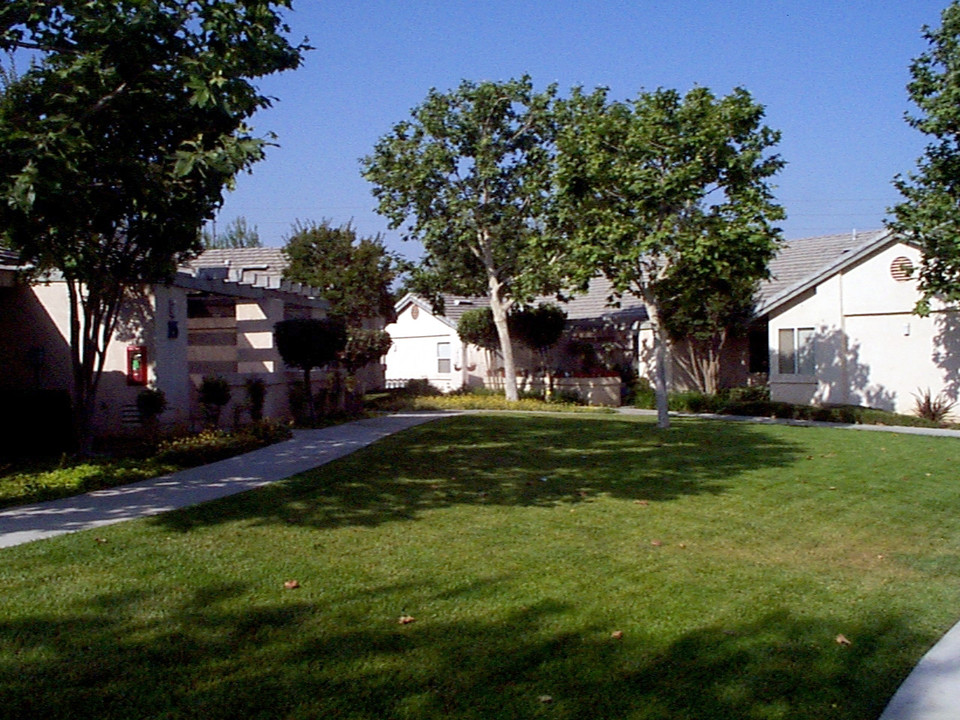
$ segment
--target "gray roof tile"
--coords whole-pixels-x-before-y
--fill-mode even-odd
[[[254,282],[254,276],[262,278],[270,277],[275,278],[281,276],[288,263],[282,248],[266,247],[262,248],[209,249],[184,266],[195,273],[199,268],[214,267],[229,267],[228,279],[235,281]]]
[[[770,264],[771,279],[761,284],[758,295],[758,304],[762,306],[786,292],[790,289],[816,277],[837,263],[846,255],[853,256],[858,250],[874,243],[888,233],[885,229],[864,232],[846,233],[804,238],[788,241]]]
[[[612,286],[605,278],[594,278],[591,282],[587,293],[576,296],[564,303],[552,297],[540,297],[537,302],[549,302],[557,305],[567,312],[567,316],[570,321],[604,320],[619,321],[633,321],[637,319],[645,319],[644,304],[640,299],[628,294],[620,299],[620,307],[611,307],[607,301],[612,293]],[[469,297],[444,294],[444,315],[455,327],[464,313],[468,310],[489,307],[489,300],[485,297]]]

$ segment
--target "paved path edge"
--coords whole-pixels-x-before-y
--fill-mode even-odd
[[[8,547],[157,514],[213,500],[253,489],[315,468],[352,453],[394,433],[454,414],[438,412],[405,412],[371,418],[315,430],[296,430],[292,439],[227,459],[164,476],[60,499],[0,510],[0,548]]]

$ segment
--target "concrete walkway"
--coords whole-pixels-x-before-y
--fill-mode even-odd
[[[960,438],[960,430],[903,426],[851,424],[788,419],[782,419],[759,416],[740,416],[706,413],[695,414],[670,412],[670,418],[682,417],[763,424],[772,424],[802,427],[820,427],[870,432],[885,432],[889,433]],[[639,415],[656,417],[656,410],[623,406],[617,409],[618,413],[626,415]],[[955,720],[960,720],[959,714]]]
[[[316,430],[296,430],[292,439],[239,456],[165,476],[58,500],[0,510],[0,548],[153,515],[239,493],[280,480],[340,458],[391,434],[451,414],[431,412],[408,412],[363,420]]]
[[[960,623],[958,623],[926,654],[900,687],[878,720],[957,720],[960,716]]]
[[[0,511],[0,548],[161,513],[242,492],[300,473],[344,456],[398,431],[457,413],[406,412],[315,430],[295,431],[293,439],[240,456],[166,476],[74,497]],[[960,720],[960,626],[959,622],[925,655],[894,696],[879,720]],[[917,428],[854,425],[713,415],[697,415],[693,417],[732,421],[830,427],[847,429],[942,436],[960,438],[960,431]],[[621,407],[622,414],[656,415],[655,411]]]

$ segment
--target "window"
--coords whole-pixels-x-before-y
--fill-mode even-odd
[[[437,345],[438,373],[447,374],[451,372],[451,344],[448,342],[439,342]]]
[[[778,369],[780,374],[815,375],[815,368],[813,346],[814,328],[790,328],[778,330]]]

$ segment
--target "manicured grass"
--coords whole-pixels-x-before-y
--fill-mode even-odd
[[[686,420],[661,433],[645,418],[501,415],[458,417],[422,426],[291,481],[186,511],[0,551],[0,706],[8,717],[79,718],[766,718],[863,720],[876,717],[918,658],[960,616],[960,494],[956,474],[960,443],[950,439]]]

